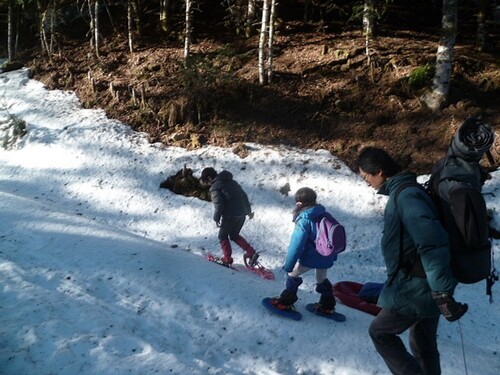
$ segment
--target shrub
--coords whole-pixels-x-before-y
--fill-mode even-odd
[[[434,75],[435,71],[435,67],[427,64],[416,68],[410,73],[410,75],[408,79],[408,83],[411,89],[419,89],[425,87],[432,79]]]
[[[2,141],[2,147],[5,149],[11,149],[16,143],[19,140],[27,134],[26,126],[26,122],[17,116],[16,115],[8,114],[8,118],[4,121],[0,121],[0,133]]]

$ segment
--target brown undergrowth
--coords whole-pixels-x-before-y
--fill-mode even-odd
[[[235,40],[228,44],[210,39],[198,40],[193,46],[191,59],[186,65],[182,58],[182,47],[143,41],[134,54],[127,53],[125,37],[118,35],[104,43],[100,59],[95,58],[86,44],[65,42],[58,55],[51,60],[38,56],[26,55],[26,63],[33,71],[34,77],[52,88],[74,90],[86,107],[103,107],[110,116],[149,134],[152,141],[194,149],[209,144],[231,147],[242,142],[256,142],[266,144],[285,144],[298,147],[328,149],[352,167],[358,150],[367,145],[383,146],[400,161],[402,165],[420,173],[429,173],[432,164],[442,156],[455,129],[470,115],[480,115],[496,127],[500,124],[500,72],[497,55],[478,52],[468,45],[457,45],[449,106],[437,114],[426,109],[419,99],[430,76],[415,77],[416,71],[433,65],[437,46],[435,37],[407,32],[379,37],[374,43],[372,63],[369,67],[364,52],[364,39],[360,32],[348,32],[337,34],[297,31],[289,24],[276,37],[273,82],[267,86],[258,85],[257,37],[246,40]]]

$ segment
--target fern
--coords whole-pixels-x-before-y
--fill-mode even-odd
[[[10,114],[4,106],[4,109],[7,113],[7,119],[0,122],[0,139],[2,140],[1,144],[4,149],[10,149],[21,139],[27,134],[27,129],[26,122],[16,115]]]

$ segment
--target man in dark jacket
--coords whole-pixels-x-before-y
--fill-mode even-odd
[[[362,150],[358,158],[359,173],[364,180],[381,194],[390,195],[384,213],[384,228],[381,244],[382,253],[386,266],[388,278],[377,303],[383,308],[370,325],[369,333],[377,351],[382,357],[393,374],[406,375],[433,375],[441,373],[436,336],[440,312],[450,321],[458,320],[467,310],[467,305],[456,302],[452,296],[457,283],[451,272],[448,236],[438,219],[438,214],[428,194],[416,184],[416,176],[411,173],[399,173],[401,167],[383,150],[371,146]],[[399,335],[409,328],[409,342],[412,355],[408,352]]]
[[[222,261],[229,265],[233,263],[232,255],[231,240],[238,244],[245,252],[244,256],[247,264],[251,266],[256,265],[258,254],[255,250],[240,234],[247,215],[253,219],[253,214],[247,194],[235,180],[230,172],[225,170],[217,173],[214,168],[208,167],[203,170],[200,179],[202,184],[210,186],[209,192],[214,206],[214,213],[213,218],[219,228],[218,236],[223,253]]]

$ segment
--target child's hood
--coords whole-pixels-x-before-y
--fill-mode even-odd
[[[232,180],[233,178],[233,177],[232,173],[226,170],[223,170],[217,175],[216,179],[223,180]]]

